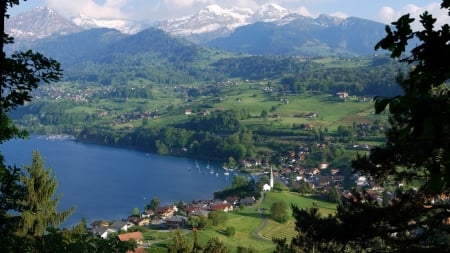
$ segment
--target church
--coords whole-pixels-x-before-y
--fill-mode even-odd
[[[267,184],[267,183],[263,185],[263,191],[271,191],[273,188],[274,183],[274,179],[272,167],[271,166],[270,173],[270,177],[269,184]]]

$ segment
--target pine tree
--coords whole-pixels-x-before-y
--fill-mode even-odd
[[[43,236],[47,229],[51,228],[55,228],[62,224],[66,219],[74,211],[73,207],[65,211],[58,212],[57,207],[59,200],[55,195],[57,188],[57,181],[50,168],[46,169],[44,166],[44,161],[38,152],[34,151],[32,155],[32,164],[24,167],[24,174],[19,178],[26,190],[25,197],[21,203],[20,222],[18,226],[17,233],[20,236],[26,236],[34,238],[39,238]]]

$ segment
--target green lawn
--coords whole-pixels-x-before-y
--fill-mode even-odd
[[[301,208],[310,208],[315,202],[323,215],[333,214],[336,210],[336,205],[331,203],[315,200],[311,198],[302,196],[296,193],[288,192],[267,192],[264,201],[256,204],[252,206],[248,206],[234,212],[226,214],[228,218],[225,223],[218,226],[212,226],[204,230],[198,231],[198,237],[200,244],[205,245],[210,238],[217,237],[230,249],[232,253],[237,252],[237,247],[252,247],[259,252],[264,253],[273,252],[275,246],[271,239],[274,238],[286,238],[290,239],[296,235],[295,226],[295,220],[291,217],[286,223],[281,224],[270,219],[269,209],[273,202],[283,201],[289,204],[294,204]],[[150,231],[145,233],[145,238],[157,240],[166,239],[171,234],[166,232]],[[258,234],[266,239],[257,238],[254,234],[263,223],[263,220],[258,210],[260,208],[265,208],[264,214],[268,221],[266,226]],[[236,231],[235,235],[231,237],[226,236],[224,232],[227,227],[234,227]],[[191,232],[186,234],[188,241],[192,243],[195,235]],[[170,240],[158,243],[154,246],[165,247]]]
[[[282,201],[288,204],[293,204],[301,208],[309,208],[313,206],[314,202],[318,208],[321,214],[324,215],[334,214],[336,210],[336,204],[331,203],[313,199],[314,198],[305,197],[293,192],[267,192],[264,201],[261,205],[262,208],[265,208],[265,212],[266,216],[270,218],[270,209],[271,205],[275,202]],[[292,216],[287,222],[282,224],[272,220],[269,218],[267,226],[260,232],[261,236],[272,239],[273,238],[286,238],[290,239],[298,233],[295,230],[295,221]],[[290,209],[290,213],[292,212]]]

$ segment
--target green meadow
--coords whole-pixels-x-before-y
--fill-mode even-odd
[[[237,247],[251,247],[258,252],[265,253],[273,252],[275,246],[271,238],[286,238],[290,239],[296,235],[295,226],[295,221],[292,216],[286,223],[281,224],[270,219],[270,206],[275,202],[281,201],[295,205],[301,208],[309,208],[313,206],[313,203],[318,207],[322,215],[331,215],[335,213],[336,209],[336,204],[320,201],[291,192],[269,192],[265,194],[264,200],[251,206],[247,206],[234,212],[227,213],[227,221],[223,224],[216,226],[211,226],[198,232],[198,239],[201,245],[205,245],[210,238],[217,237],[230,249],[232,253],[237,252]],[[146,238],[152,238],[160,243],[153,244],[153,249],[164,249],[170,241],[170,233],[166,232],[159,232],[156,230],[150,230],[144,234]],[[235,235],[231,237],[224,234],[227,227],[234,227],[236,231]],[[194,239],[194,235],[192,231],[187,231],[186,236],[189,242],[192,243]],[[262,227],[265,218],[267,221],[266,225]],[[263,217],[260,212],[259,209],[263,209]]]

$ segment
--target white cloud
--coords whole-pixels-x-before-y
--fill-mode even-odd
[[[349,15],[343,12],[333,12],[335,13],[332,13],[329,15],[335,17],[345,19],[349,17]]]
[[[381,8],[378,14],[379,21],[384,23],[388,24],[397,19],[400,15],[400,13],[395,11],[393,8],[386,6]]]
[[[126,18],[127,15],[122,11],[122,8],[125,7],[129,0],[106,0],[103,4],[99,4],[92,0],[79,0],[75,1],[71,0],[46,0],[46,4],[47,6],[56,10],[62,14],[66,16],[73,16],[77,15],[81,13],[89,16],[101,18]]]
[[[387,6],[381,8],[378,14],[379,21],[384,23],[389,24],[396,20],[403,15],[409,13],[412,18],[415,18],[415,22],[413,24],[413,29],[418,29],[422,28],[419,20],[421,15],[426,11],[433,15],[434,18],[437,18],[436,26],[439,27],[450,22],[450,18],[448,15],[448,10],[444,10],[440,8],[440,3],[432,3],[425,6],[419,6],[412,4],[405,5],[401,9],[397,10],[391,7]]]
[[[183,8],[190,7],[203,6],[211,4],[215,4],[216,1],[212,0],[163,0],[163,5],[166,5],[167,7],[174,8]]]
[[[294,9],[295,12],[301,15],[309,17],[315,17],[319,16],[316,14],[312,14],[307,8],[302,6],[303,7],[301,7]]]

